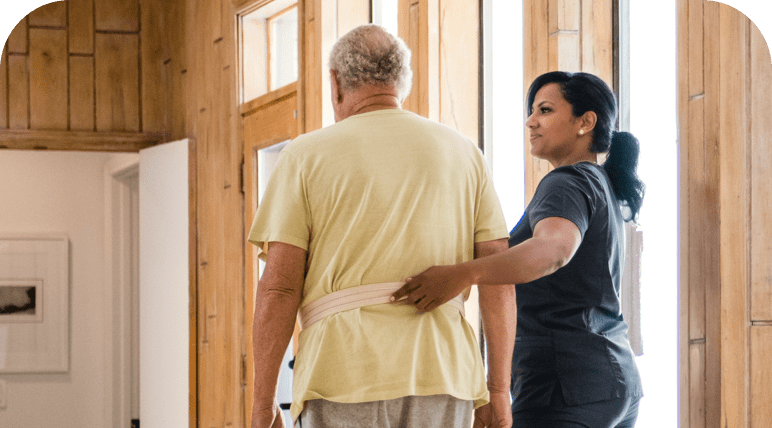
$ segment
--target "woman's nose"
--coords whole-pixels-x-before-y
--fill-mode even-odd
[[[529,115],[525,123],[525,126],[528,128],[535,128],[537,124],[537,123],[534,118],[534,115],[532,114],[530,115]]]

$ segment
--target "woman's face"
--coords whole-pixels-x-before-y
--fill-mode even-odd
[[[573,108],[562,95],[559,84],[551,83],[540,88],[536,94],[532,107],[533,112],[528,118],[525,124],[529,132],[531,147],[530,153],[534,156],[548,161],[554,166],[564,165],[563,161],[573,155],[578,148],[577,141],[581,127],[582,121],[573,115]]]

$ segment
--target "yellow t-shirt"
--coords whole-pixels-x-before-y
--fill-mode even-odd
[[[301,307],[329,293],[364,284],[401,281],[434,265],[452,264],[473,259],[475,243],[508,237],[500,205],[480,150],[456,131],[404,110],[393,109],[358,114],[326,128],[300,136],[283,150],[252,225],[248,240],[268,252],[266,242],[277,241],[303,248],[309,253]],[[415,308],[402,304],[381,304],[332,314],[301,332],[294,370],[292,414],[296,420],[308,399],[320,399],[349,403],[394,399],[404,396],[446,394],[482,405],[488,400],[484,369],[474,331],[456,309],[445,305],[430,313],[419,314]]]

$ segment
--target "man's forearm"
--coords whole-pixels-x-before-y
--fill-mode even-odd
[[[256,307],[253,325],[254,390],[254,396],[255,404],[262,407],[269,407],[273,404],[281,363],[293,333],[299,301],[295,296],[271,290],[262,293],[258,291],[256,299]]]
[[[515,285],[489,285],[479,287],[480,308],[488,353],[488,380],[490,392],[508,392],[511,379],[511,361],[515,342],[517,313]],[[481,243],[476,245],[475,257],[478,258],[506,250],[507,246],[506,240],[500,240]]]
[[[273,404],[276,391],[276,386],[282,360],[293,333],[297,311],[301,301],[304,278],[306,253],[302,249],[286,244],[272,243],[268,256],[265,271],[260,281],[256,295],[253,328],[254,390],[254,407],[259,408],[268,408]]]

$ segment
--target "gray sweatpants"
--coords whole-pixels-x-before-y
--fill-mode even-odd
[[[409,396],[391,400],[357,403],[338,403],[320,399],[307,401],[304,409],[296,423],[294,428],[441,428],[471,428],[474,409],[473,401],[461,400],[449,395],[434,395],[432,396]]]

